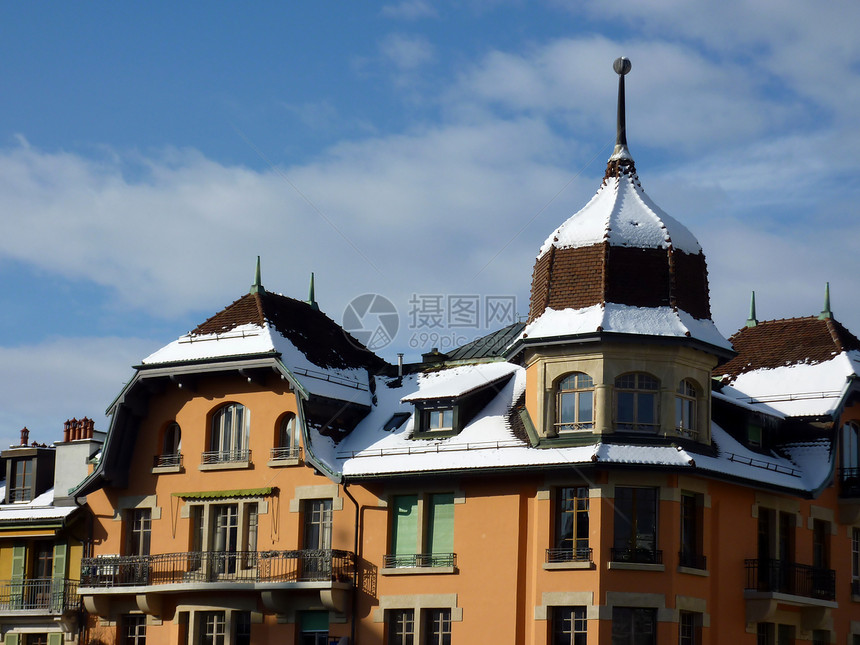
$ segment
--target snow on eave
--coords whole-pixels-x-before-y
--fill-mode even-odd
[[[519,338],[512,344],[511,348],[520,343],[530,343],[548,340],[598,334],[623,334],[683,339],[688,338],[718,349],[721,355],[734,352],[732,347],[710,319],[696,319],[685,311],[666,306],[660,307],[641,307],[612,303],[605,303],[577,309],[571,308],[560,310],[548,308],[525,328]]]
[[[510,363],[499,361],[459,366],[437,371],[419,374],[416,391],[401,398],[401,402],[410,402],[435,399],[457,398],[498,383],[518,370],[519,366]]]

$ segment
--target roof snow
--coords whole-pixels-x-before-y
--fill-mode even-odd
[[[436,372],[420,374],[417,385],[417,391],[402,398],[403,402],[434,399],[459,397],[474,391],[498,382],[518,370],[518,366],[505,362],[491,363],[463,366]]]
[[[641,187],[637,175],[622,174],[618,176],[606,178],[594,197],[579,211],[567,220],[546,239],[538,254],[538,259],[549,251],[550,247],[565,248],[589,246],[607,242],[613,246],[624,246],[640,248],[672,248],[693,255],[699,254],[702,249],[695,237],[685,226],[667,214],[649,198]]]
[[[610,303],[578,309],[547,310],[525,328],[522,338],[534,339],[570,336],[603,332],[674,337],[682,338],[691,337],[714,346],[729,350],[733,347],[722,335],[711,320],[694,318],[685,312],[668,307],[639,307]]]
[[[65,506],[57,507],[53,506],[55,489],[51,488],[29,502],[18,502],[10,504],[0,504],[0,523],[12,521],[33,520],[42,520],[63,519],[77,510],[78,506]],[[6,493],[6,485],[0,485],[0,499],[5,499]]]

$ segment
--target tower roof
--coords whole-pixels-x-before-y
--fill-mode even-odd
[[[618,59],[614,66],[619,76],[618,131],[615,148],[609,160],[603,181],[595,196],[580,210],[554,231],[540,248],[533,271],[529,321],[534,322],[548,310],[583,309],[607,304],[648,309],[668,308],[675,312],[683,311],[694,319],[711,323],[707,270],[704,254],[694,235],[682,224],[667,214],[651,200],[642,188],[632,156],[627,147],[624,98],[624,77],[631,67],[628,59]]]

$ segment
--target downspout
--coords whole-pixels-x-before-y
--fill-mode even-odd
[[[359,556],[359,538],[360,532],[359,528],[360,514],[359,505],[348,489],[349,482],[345,480],[342,482],[344,494],[351,500],[355,507],[354,538],[355,569],[353,579],[353,591],[351,599],[351,621],[350,644],[356,645],[356,615],[357,607],[358,587],[357,582],[358,578]]]

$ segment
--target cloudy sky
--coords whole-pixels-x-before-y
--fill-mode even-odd
[[[386,296],[402,315],[399,336],[379,353],[392,360],[484,334],[484,319],[472,328],[426,328],[411,313],[464,296],[516,298],[518,312],[525,315],[534,254],[555,227],[584,204],[597,189],[614,141],[616,78],[611,61],[622,54],[634,63],[627,80],[628,138],[644,188],[657,203],[695,232],[708,257],[713,318],[726,336],[743,324],[753,288],[761,319],[811,315],[821,311],[825,282],[830,280],[835,317],[860,333],[860,300],[857,296],[860,183],[860,38],[860,4],[852,1],[816,3],[729,0],[705,5],[678,0],[626,3],[505,0],[409,0],[389,4],[360,2],[0,3],[0,368],[0,446],[12,442],[25,424],[37,441],[57,440],[65,418],[89,416],[106,430],[105,409],[143,358],[247,292],[259,254],[266,288],[303,299],[313,270],[320,307],[339,322],[352,298],[369,292]]]

